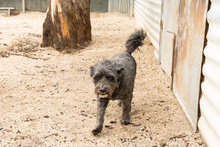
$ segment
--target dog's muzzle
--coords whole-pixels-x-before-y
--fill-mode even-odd
[[[107,88],[105,86],[101,86],[98,91],[99,91],[98,94],[99,99],[100,98],[107,99],[109,95],[107,93]]]

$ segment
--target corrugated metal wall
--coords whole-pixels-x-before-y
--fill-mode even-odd
[[[198,126],[202,135],[209,147],[215,146],[219,146],[220,144],[220,1],[218,0],[211,0],[211,6],[207,17],[209,25],[209,27],[207,37],[208,42],[204,50],[205,59],[205,63],[204,63],[202,72],[204,76],[204,80],[201,87],[202,91],[200,102],[201,117],[200,117]]]
[[[160,32],[161,10],[161,0],[134,0],[134,14],[136,19],[137,25],[141,27],[148,32],[147,33],[147,34],[155,48],[155,55],[158,59],[159,51]]]
[[[48,4],[48,0],[25,0],[25,6],[26,10],[37,11],[39,11],[46,12]],[[22,10],[22,0],[0,0],[0,7],[14,7],[18,10]]]
[[[25,6],[26,10],[37,11],[46,12],[48,5],[48,0],[25,0]],[[18,0],[20,1],[22,0]]]
[[[90,12],[108,12],[108,1],[110,0],[90,0]]]
[[[109,0],[109,12],[116,12],[129,15],[132,15],[133,7],[133,0]]]

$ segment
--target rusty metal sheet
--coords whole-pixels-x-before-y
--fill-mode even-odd
[[[162,18],[161,23],[162,21],[161,36],[160,43],[159,58],[159,62],[160,62],[163,69],[167,74],[168,76],[172,76],[173,54],[175,42],[175,37],[177,33],[178,19],[179,4],[180,0],[163,0],[162,7]]]
[[[195,132],[197,128],[198,112],[198,102],[200,90],[200,82],[201,74],[202,58],[203,54],[205,30],[206,22],[206,17],[208,4],[208,0],[197,0],[195,1],[191,0],[180,0],[179,14],[178,25],[178,29],[177,38],[174,56],[174,79],[173,88],[174,92],[188,119]]]

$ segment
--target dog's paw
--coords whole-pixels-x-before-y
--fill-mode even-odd
[[[121,120],[121,124],[128,125],[130,124],[130,121],[128,120]]]
[[[120,107],[122,106],[122,102],[120,101],[119,100],[117,105]]]
[[[92,134],[95,136],[100,133],[101,133],[101,130],[99,129],[94,129],[93,131],[92,129]]]

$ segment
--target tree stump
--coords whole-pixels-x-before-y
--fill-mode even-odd
[[[44,47],[52,46],[53,47],[57,50],[72,49],[78,49],[88,45],[91,40],[91,32],[90,11],[90,1],[88,0],[50,0],[49,3],[49,7],[46,14],[46,18],[44,23],[43,24],[43,37],[41,46]]]

